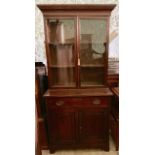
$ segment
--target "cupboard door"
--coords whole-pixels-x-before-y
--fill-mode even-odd
[[[69,18],[57,18],[49,19],[48,22],[48,29],[49,33],[48,34],[49,54],[48,60],[49,68],[49,77],[51,82],[50,86],[53,87],[75,87],[76,85],[76,78],[75,74],[76,70],[76,46],[75,41],[76,43],[76,39],[75,18],[71,18],[67,17]]]
[[[74,144],[76,140],[76,119],[75,121],[76,114],[75,110],[71,108],[51,108],[49,112],[48,113],[48,122],[49,128],[50,140],[50,144],[55,146],[59,145],[63,145]]]
[[[88,144],[100,144],[105,142],[108,141],[108,135],[109,137],[108,130],[108,116],[107,109],[95,108],[88,108],[90,109],[82,110],[80,113],[80,139],[81,143]]]
[[[103,86],[105,82],[105,80],[104,78],[106,75],[106,50],[107,37],[106,32],[106,20],[102,18],[81,18],[79,22],[80,26],[80,51],[80,81],[81,87],[90,86]]]

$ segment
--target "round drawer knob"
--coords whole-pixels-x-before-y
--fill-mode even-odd
[[[64,103],[64,101],[57,101],[56,104],[58,106],[62,106]]]
[[[93,104],[98,105],[102,102],[98,99],[94,99],[93,102]]]

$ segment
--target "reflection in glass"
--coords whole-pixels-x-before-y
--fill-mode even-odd
[[[75,26],[74,19],[57,19],[53,20],[49,20],[50,37],[49,39],[51,43],[58,44],[74,43],[75,35]]]
[[[75,53],[74,49],[75,45],[74,44],[75,32],[74,27],[75,29],[74,23],[74,19],[56,19],[54,20],[49,20],[49,26],[50,34],[49,38],[50,50],[50,61],[51,73],[52,85],[54,86],[63,87],[71,87],[76,85],[75,80],[75,58],[74,53]]]
[[[89,86],[104,85],[104,62],[105,53],[106,37],[106,21],[103,19],[81,19],[80,22],[80,74],[81,86]]]

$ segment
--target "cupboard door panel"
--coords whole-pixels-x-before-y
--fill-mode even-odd
[[[96,143],[104,143],[107,139],[108,141],[108,116],[107,109],[95,108],[90,108],[88,109],[82,110],[80,113],[80,137],[81,143],[89,144]]]
[[[75,117],[76,114],[74,109],[70,108],[64,109],[66,108],[52,108],[54,109],[50,109],[50,111],[48,115],[49,132],[50,136],[50,143],[55,145],[59,145],[74,144],[76,140],[76,124]]]

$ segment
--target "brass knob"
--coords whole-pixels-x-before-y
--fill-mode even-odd
[[[93,104],[98,105],[102,102],[98,99],[95,99],[93,102]]]
[[[64,103],[64,101],[59,101],[57,102],[56,103],[57,106],[62,106]]]

